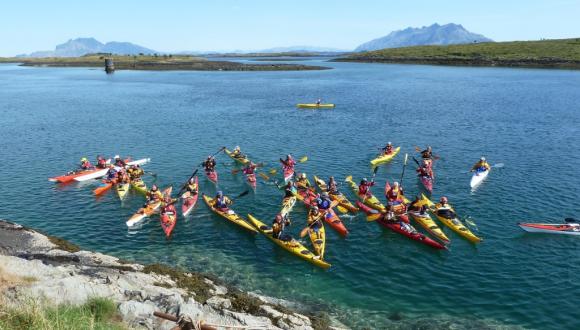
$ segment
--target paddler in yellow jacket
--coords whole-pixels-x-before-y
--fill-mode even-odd
[[[198,194],[198,185],[193,177],[189,179],[185,187],[186,192],[189,192],[190,195],[193,195]]]
[[[136,180],[140,178],[144,173],[144,171],[137,165],[131,165],[129,169],[127,169],[127,173],[129,176],[131,180]]]
[[[146,196],[147,200],[147,203],[150,204],[158,202],[163,200],[163,194],[154,183]]]
[[[487,162],[485,158],[486,157],[481,157],[479,161],[473,166],[470,172],[475,172],[473,171],[481,172],[488,171],[491,167]]]
[[[311,186],[306,174],[307,173],[302,173],[298,178],[296,181],[296,187],[299,189],[309,189]]]
[[[287,214],[285,215],[278,213],[275,218],[273,222],[272,229],[272,234],[274,238],[282,240],[285,240],[283,236],[283,232],[286,226],[288,226],[291,224],[290,219],[289,219]]]
[[[232,155],[235,158],[242,159],[246,159],[246,155],[242,154],[239,146],[236,146],[232,152],[231,156]]]

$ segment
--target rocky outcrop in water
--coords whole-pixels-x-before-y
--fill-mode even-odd
[[[304,315],[295,311],[296,305],[286,301],[244,292],[201,274],[184,272],[161,265],[143,265],[124,262],[112,256],[81,250],[76,246],[57,238],[51,237],[13,223],[0,220],[0,298],[11,304],[25,303],[31,299],[50,305],[68,304],[79,305],[94,297],[105,297],[113,300],[118,306],[118,310],[124,322],[131,327],[150,329],[170,329],[176,324],[154,317],[153,312],[158,311],[175,315],[187,315],[195,321],[200,320],[207,324],[227,326],[246,326],[267,329],[318,329],[329,328],[328,320]],[[24,281],[9,281],[10,278],[27,279]]]

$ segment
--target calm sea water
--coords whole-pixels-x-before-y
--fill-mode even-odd
[[[524,234],[515,224],[521,220],[556,221],[577,214],[580,182],[578,174],[580,131],[580,72],[552,70],[436,67],[430,66],[329,63],[335,70],[308,72],[142,72],[120,71],[110,76],[93,69],[24,68],[13,65],[0,65],[0,182],[4,198],[0,206],[0,216],[66,238],[86,248],[142,262],[161,262],[189,269],[214,273],[243,288],[311,304],[313,309],[332,310],[336,317],[349,326],[382,328],[394,325],[387,317],[400,312],[405,323],[418,317],[435,320],[481,320],[493,326],[505,325],[541,329],[579,328],[576,314],[580,263],[579,238]],[[328,228],[327,259],[334,266],[325,273],[285,252],[261,236],[253,236],[211,214],[202,203],[189,219],[180,218],[172,239],[166,240],[155,218],[133,233],[128,231],[124,222],[142,204],[142,197],[133,194],[122,204],[113,192],[97,200],[91,192],[98,182],[60,186],[47,182],[47,178],[67,171],[83,156],[118,154],[153,158],[146,170],[156,172],[159,178],[146,177],[147,183],[178,186],[201,160],[221,147],[239,145],[256,161],[268,162],[268,168],[278,168],[277,159],[287,153],[310,158],[299,170],[325,177],[370,176],[369,162],[379,146],[389,141],[402,146],[403,152],[413,153],[414,147],[431,144],[442,159],[436,165],[437,180],[433,197],[448,196],[460,215],[472,217],[485,241],[476,247],[448,231],[452,243],[449,252],[436,252],[370,223],[361,216],[342,218],[352,233],[345,240]],[[233,209],[243,215],[251,213],[269,223],[278,209],[282,194],[274,186],[260,183],[256,192],[236,201]],[[219,188],[233,196],[247,189],[242,176],[228,173],[235,167],[225,154],[218,158]],[[483,154],[492,164],[505,163],[505,167],[492,171],[487,181],[476,192],[470,192],[468,168]],[[386,179],[396,179],[402,171],[402,156],[377,172],[378,196]],[[333,111],[303,111],[294,109],[294,103],[311,102],[319,97],[338,105]],[[294,208],[292,232],[296,235],[304,225],[306,211],[299,205]],[[403,181],[410,196],[420,190],[411,165]],[[202,191],[213,194],[217,189],[202,178]]]

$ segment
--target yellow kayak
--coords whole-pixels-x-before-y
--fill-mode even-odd
[[[296,197],[292,196],[293,197],[288,197],[283,199],[282,206],[280,213],[282,216],[286,215],[291,212],[296,202]]]
[[[353,191],[362,203],[368,206],[381,212],[386,212],[386,208],[384,204],[381,203],[379,199],[375,196],[371,194],[370,196],[366,197],[360,196],[359,194],[359,190],[357,184],[353,181],[352,181],[351,177],[347,177],[346,181],[349,185]]]
[[[229,210],[225,212],[218,209],[212,206],[211,202],[212,198],[204,194],[203,193],[203,198],[208,207],[214,212],[219,215],[231,222],[236,224],[254,233],[257,233],[257,230],[245,220],[233,211]]]
[[[373,166],[377,166],[391,161],[399,152],[401,148],[400,147],[396,147],[391,154],[385,155],[384,154],[370,161],[370,164]]]
[[[148,191],[146,184],[145,184],[141,178],[137,179],[131,180],[131,186],[138,192],[144,195],[146,195]]]
[[[450,240],[441,229],[433,220],[428,213],[422,214],[418,212],[413,212],[409,211],[408,214],[418,223],[429,233],[445,243],[448,243]]]
[[[247,157],[245,158],[234,157],[233,152],[228,150],[229,149],[224,149],[224,152],[230,157],[236,161],[243,165],[247,165],[250,161]]]
[[[299,104],[295,105],[299,108],[317,109],[322,108],[334,108],[335,106],[335,104],[319,104],[313,103],[315,104]]]
[[[284,249],[289,252],[315,265],[325,269],[329,268],[332,265],[322,260],[317,256],[292,237],[287,236],[287,240],[282,240],[274,238],[272,234],[272,229],[250,214],[248,214],[248,218],[251,223],[264,235],[271,240],[276,244]]]
[[[483,240],[474,234],[466,227],[463,224],[458,218],[453,208],[449,204],[449,207],[443,207],[432,209],[432,213],[436,216],[436,218],[459,235],[473,243],[478,243]],[[427,199],[430,206],[436,206],[423,195],[422,196],[423,199]]]
[[[119,197],[122,201],[125,198],[129,190],[130,186],[130,184],[128,183],[120,183],[116,184],[116,190]]]

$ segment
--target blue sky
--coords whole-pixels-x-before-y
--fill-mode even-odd
[[[55,45],[77,37],[94,37],[101,41],[129,41],[160,51],[203,50],[248,50],[297,45],[308,45],[351,49],[364,42],[387,34],[391,31],[411,26],[418,27],[432,24],[459,23],[472,32],[480,33],[497,41],[580,37],[580,0],[527,0],[448,1],[442,0],[398,1],[382,0],[292,0],[288,1],[264,0],[168,0],[162,1],[112,0],[90,1],[59,0],[43,1],[20,0],[6,2],[0,5],[0,57],[41,50],[53,50]]]

